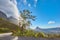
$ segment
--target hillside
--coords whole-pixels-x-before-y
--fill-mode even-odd
[[[55,33],[60,34],[60,27],[52,28],[44,29],[37,27],[36,27],[35,31],[47,33],[52,33],[57,34]]]
[[[9,32],[9,31],[12,32],[17,31],[19,27],[16,25],[11,23],[6,20],[5,20],[2,18],[0,18],[0,32],[5,30]]]

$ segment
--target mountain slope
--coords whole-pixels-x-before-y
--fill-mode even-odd
[[[47,33],[60,33],[60,28],[59,27],[55,28],[54,28],[42,29],[38,27],[35,29],[35,31]]]
[[[13,24],[6,20],[2,18],[0,18],[0,29],[3,28],[5,29],[6,28],[10,30],[11,31],[17,31],[19,27],[17,25]]]

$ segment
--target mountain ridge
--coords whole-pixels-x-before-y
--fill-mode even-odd
[[[35,31],[39,32],[50,33],[60,33],[60,27],[52,28],[43,29],[38,27],[36,27]]]

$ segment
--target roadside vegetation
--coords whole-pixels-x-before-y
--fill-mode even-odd
[[[16,36],[20,36],[29,37],[33,37],[40,38],[38,37],[49,38],[60,38],[60,34],[46,34],[42,32],[35,32],[32,30],[26,30],[25,28],[22,34],[21,28],[16,25],[13,24],[1,18],[0,19],[0,33],[5,33],[10,32],[14,33],[11,35]]]

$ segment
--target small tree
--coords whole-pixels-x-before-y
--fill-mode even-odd
[[[31,25],[31,20],[35,21],[35,16],[31,15],[31,13],[33,13],[28,10],[22,10],[24,11],[20,11],[20,15],[19,22],[19,26],[21,27],[21,31],[23,31],[26,27]]]

